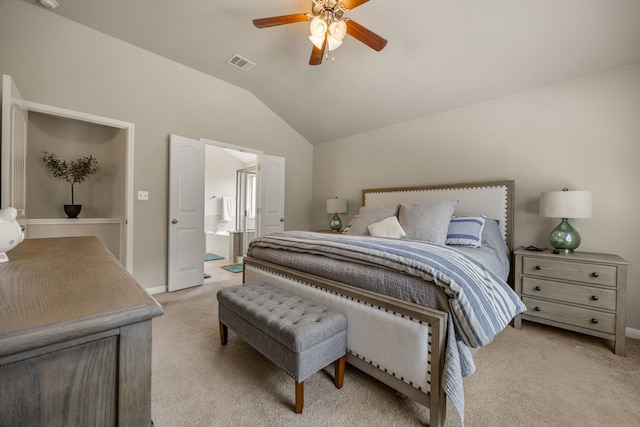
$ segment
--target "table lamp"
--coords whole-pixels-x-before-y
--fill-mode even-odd
[[[326,200],[327,213],[334,214],[330,222],[330,227],[333,232],[338,232],[342,227],[342,221],[337,213],[347,213],[347,200],[336,196],[335,198]]]
[[[557,252],[566,253],[571,253],[580,245],[581,241],[580,234],[568,222],[568,218],[590,218],[592,215],[592,195],[590,191],[569,191],[566,187],[562,191],[542,192],[540,198],[539,212],[541,216],[546,217],[561,218],[561,223],[553,229],[550,235],[550,244],[555,248]]]

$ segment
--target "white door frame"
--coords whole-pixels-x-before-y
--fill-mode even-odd
[[[133,201],[134,144],[134,124],[132,123],[75,111],[27,101],[24,102],[28,110],[54,116],[68,118],[125,130],[126,136],[126,146],[125,150],[126,154],[125,179],[125,217],[121,223],[120,242],[120,257],[121,261],[129,273],[133,272]]]
[[[238,151],[243,152],[254,154],[257,156],[256,161],[258,162],[260,157],[263,153],[261,150],[253,149],[226,143],[204,138],[200,138],[200,142],[201,141],[208,145],[215,146],[221,148],[229,149]]]

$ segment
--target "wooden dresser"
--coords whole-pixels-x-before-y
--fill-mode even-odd
[[[162,307],[141,288],[127,271],[95,237],[70,237],[63,238],[27,239],[8,254],[10,261],[0,265],[0,426],[124,426],[147,427],[151,425],[151,319],[162,314]]]
[[[555,254],[549,251],[535,252],[520,249],[515,252],[515,290],[529,310],[514,319],[514,327],[520,329],[524,319],[613,340],[615,354],[625,356],[627,262],[617,255],[581,252],[566,254]]]

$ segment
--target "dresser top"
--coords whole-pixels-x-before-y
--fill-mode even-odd
[[[9,345],[23,350],[27,341],[33,341],[37,337],[43,343],[56,340],[61,335],[70,338],[148,319],[162,314],[162,308],[135,280],[95,236],[58,238],[26,239],[8,254],[10,261],[0,265],[0,356],[7,353]]]
[[[615,254],[610,254],[586,252],[581,252],[577,251],[570,253],[564,253],[554,254],[552,250],[536,251],[531,251],[521,248],[514,251],[514,254],[523,256],[553,259],[560,261],[573,261],[590,262],[609,263],[625,265],[629,263],[626,260]]]

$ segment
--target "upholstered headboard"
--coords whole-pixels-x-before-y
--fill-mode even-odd
[[[499,221],[499,226],[508,247],[513,251],[513,227],[514,223],[513,204],[515,185],[515,181],[511,180],[500,181],[439,185],[374,189],[366,189],[362,191],[362,204],[368,206],[381,206],[397,204],[409,204],[429,201],[458,200],[454,213],[456,215],[483,215]]]

